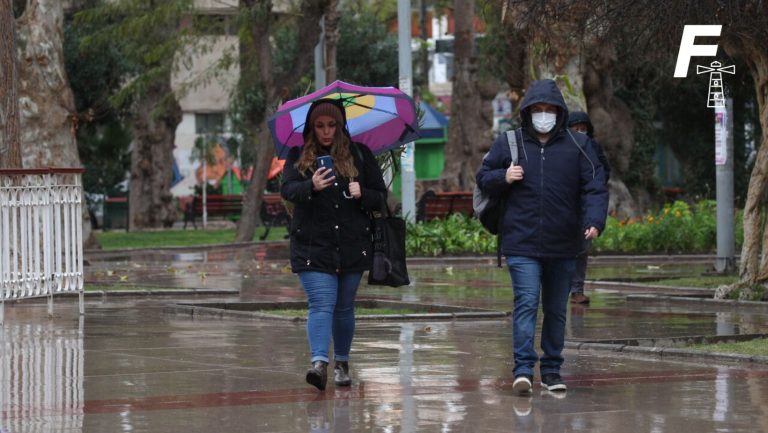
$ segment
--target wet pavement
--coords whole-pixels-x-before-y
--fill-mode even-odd
[[[595,432],[768,431],[768,367],[758,364],[718,364],[706,359],[683,362],[568,350],[562,373],[569,387],[565,395],[552,394],[535,385],[532,397],[518,397],[511,392],[511,326],[510,319],[389,323],[358,322],[351,363],[354,386],[318,392],[303,382],[309,356],[303,323],[201,318],[164,313],[165,306],[176,301],[195,301],[201,298],[181,295],[175,298],[87,298],[86,315],[80,319],[73,299],[56,298],[55,317],[47,319],[44,303],[6,304],[6,322],[0,334],[0,432],[512,432],[590,431]],[[205,301],[295,300],[303,297],[295,276],[285,270],[278,245],[276,252],[250,248],[179,252],[90,255],[87,282],[92,283],[169,287],[239,289],[240,296],[205,297]],[[670,294],[668,289],[638,290],[629,286],[600,284],[591,287],[592,306],[569,306],[568,341],[621,338],[766,333],[766,312],[685,304],[653,305],[627,301],[627,295],[638,293]],[[359,296],[511,310],[512,294],[506,270],[493,268],[493,259],[412,262],[413,286],[399,289],[361,286]],[[628,275],[643,268],[605,259],[595,261],[589,275]],[[704,271],[705,263],[650,264],[650,271],[680,275]],[[701,292],[675,289],[674,294]]]

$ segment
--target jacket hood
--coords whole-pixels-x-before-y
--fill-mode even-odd
[[[587,113],[581,111],[577,111],[569,114],[568,119],[568,127],[572,126],[579,123],[585,123],[587,126],[587,133],[588,137],[593,138],[594,128],[592,123]]]
[[[568,109],[561,92],[554,81],[550,79],[535,80],[529,85],[520,109],[521,125],[533,132],[530,109],[531,106],[537,103],[545,103],[557,106],[559,108],[555,127],[551,133],[555,133],[561,129],[566,125],[568,117]]]
[[[343,124],[342,130],[351,141],[351,137],[348,128],[345,107],[340,99],[324,98],[323,99],[319,99],[312,102],[306,116],[303,132],[303,135],[305,142],[312,130],[312,126],[309,121],[312,113],[320,104],[330,103],[336,105],[340,110],[342,114]]]

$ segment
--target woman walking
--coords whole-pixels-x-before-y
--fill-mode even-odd
[[[313,103],[308,112],[303,133],[304,146],[290,149],[286,159],[281,190],[282,197],[295,205],[290,230],[290,258],[292,271],[297,274],[307,296],[309,305],[307,332],[311,354],[311,367],[306,374],[306,381],[321,390],[326,388],[329,345],[332,337],[334,354],[334,381],[337,386],[350,386],[349,355],[355,327],[354,304],[356,293],[364,271],[371,267],[372,246],[369,212],[381,208],[386,199],[386,188],[380,168],[371,151],[365,146],[352,142],[348,133],[344,108],[338,100],[322,99]]]

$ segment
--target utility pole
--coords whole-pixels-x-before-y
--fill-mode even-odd
[[[733,141],[733,98],[726,98],[724,104],[715,106],[715,153],[716,175],[716,189],[717,253],[715,267],[717,273],[730,273],[735,271],[734,198]]]
[[[413,96],[412,81],[412,58],[411,35],[411,9],[410,0],[398,0],[398,41],[399,63],[399,89],[409,96]],[[405,150],[401,155],[402,215],[409,222],[415,222],[415,182],[414,153],[415,149],[414,142],[406,143]]]

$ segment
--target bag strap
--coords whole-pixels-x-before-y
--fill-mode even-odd
[[[578,142],[573,135],[570,130],[571,129],[566,129],[566,130],[568,134],[571,138],[573,142],[579,150],[586,158],[589,162],[591,164],[593,173],[592,178],[593,178],[593,180],[596,175],[596,170],[595,165],[591,160],[588,155],[582,147],[578,143]]]
[[[357,143],[350,142],[350,146],[353,148],[363,164],[365,166],[365,159],[363,154],[359,148]],[[392,215],[391,211],[386,200],[385,200],[383,195],[379,194],[380,200],[383,204],[383,208],[386,209],[386,215],[390,218]],[[371,218],[375,218],[372,211],[370,213]],[[383,209],[382,212],[383,214]]]
[[[506,136],[510,152],[512,164],[517,165],[519,161],[518,146],[517,133],[516,135],[517,130],[514,129],[506,131]],[[499,229],[497,233],[497,267],[502,268],[501,251],[501,246],[502,234],[501,230],[504,211],[505,206],[506,208],[506,199],[502,199],[501,210],[499,213],[499,220],[498,225]]]
[[[511,156],[512,164],[517,165],[519,160],[518,153],[518,143],[517,138],[516,131],[517,130],[514,129],[506,131],[506,136],[508,143]]]

